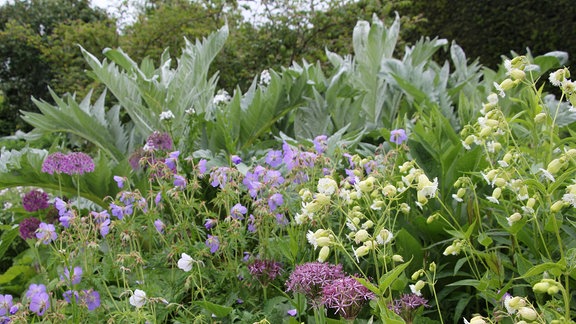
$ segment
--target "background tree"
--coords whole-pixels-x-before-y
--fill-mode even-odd
[[[0,7],[0,87],[5,97],[4,103],[0,108],[0,135],[8,135],[18,129],[29,129],[18,117],[20,110],[37,111],[30,98],[32,97],[48,99],[48,85],[54,86],[60,90],[72,91],[83,89],[87,83],[86,77],[68,70],[81,55],[76,43],[82,41],[86,44],[85,40],[91,38],[91,43],[99,49],[91,48],[93,52],[100,53],[104,42],[109,46],[114,46],[110,37],[101,38],[104,32],[115,31],[115,25],[103,10],[90,7],[90,0],[18,0]],[[90,24],[97,24],[92,27],[86,27]],[[63,26],[76,26],[71,29]],[[78,35],[84,33],[83,37]]]

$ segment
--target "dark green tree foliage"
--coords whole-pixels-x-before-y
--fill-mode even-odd
[[[520,54],[525,54],[527,46],[534,55],[541,55],[551,51],[559,50],[568,52],[572,58],[576,53],[576,39],[574,35],[576,28],[576,7],[573,0],[490,0],[478,1],[456,0],[415,0],[413,11],[423,13],[427,21],[420,30],[421,35],[438,36],[456,41],[471,58],[479,57],[481,63],[493,68],[502,61],[501,55],[514,51]]]
[[[90,8],[90,0],[18,0],[13,3],[6,4],[0,7],[0,89],[5,96],[3,104],[0,108],[0,135],[7,135],[18,129],[27,127],[18,117],[20,110],[33,111],[37,110],[30,97],[43,98],[49,99],[48,85],[58,83],[57,75],[64,76],[62,66],[71,63],[69,57],[55,57],[50,44],[58,39],[53,36],[58,29],[62,34],[62,25],[67,25],[83,23],[91,23],[109,20],[104,10]],[[68,51],[75,51],[80,58],[80,51],[75,45],[67,43]],[[115,28],[113,23],[108,27]]]

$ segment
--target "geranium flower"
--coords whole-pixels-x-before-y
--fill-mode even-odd
[[[178,261],[178,268],[184,270],[182,271],[188,272],[192,270],[192,265],[198,261],[195,260],[189,255],[185,253],[183,253],[182,252],[181,257]]]
[[[146,293],[140,289],[136,289],[133,294],[129,299],[129,303],[137,308],[139,308],[145,305],[147,300]]]
[[[55,226],[52,224],[47,224],[42,222],[41,224],[40,222],[38,229],[36,233],[36,238],[40,240],[43,244],[48,244],[53,241],[57,239],[57,234],[55,230]]]

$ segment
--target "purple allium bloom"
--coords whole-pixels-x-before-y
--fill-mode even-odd
[[[126,179],[125,177],[118,176],[114,175],[116,176],[113,176],[114,181],[118,182],[117,183],[118,188],[123,188],[124,184],[124,183]]]
[[[216,226],[217,222],[217,220],[215,219],[207,219],[204,224],[204,227],[208,230],[209,230],[215,226]]]
[[[95,167],[93,159],[88,155],[84,153],[80,152],[75,152],[67,154],[67,170],[62,170],[62,172],[71,175],[81,175],[85,173],[92,172],[94,171]]]
[[[220,243],[218,237],[216,236],[208,235],[208,237],[206,241],[205,242],[206,246],[209,247],[210,251],[210,253],[214,254],[219,248]]]
[[[166,227],[164,223],[160,219],[156,219],[154,222],[154,225],[157,231],[161,234],[163,234],[165,227]]]
[[[81,293],[81,297],[82,303],[86,305],[89,311],[93,311],[94,310],[100,306],[100,296],[98,292],[91,289],[89,290],[83,290]]]
[[[6,315],[10,313],[10,310],[13,306],[13,296],[8,294],[4,295],[0,295],[0,316],[2,316]]]
[[[348,320],[354,319],[359,313],[364,305],[368,300],[376,298],[376,295],[354,278],[349,276],[340,279],[336,279],[323,286],[322,293],[322,302],[326,307],[334,309],[336,313]]]
[[[62,170],[65,169],[65,165],[67,164],[67,159],[66,155],[60,152],[56,152],[48,155],[43,162],[41,170],[44,173],[52,174],[56,173],[59,174],[63,172]]]
[[[48,244],[53,241],[57,239],[58,236],[55,230],[55,226],[52,224],[47,224],[43,222],[41,224],[40,222],[38,229],[36,233],[36,238],[40,240],[43,244]]]
[[[291,309],[287,311],[287,313],[288,315],[293,317],[297,316],[298,312],[297,313],[297,309]]]
[[[73,285],[79,284],[81,280],[83,272],[81,266],[77,266],[73,268],[73,272],[71,276],[68,267],[64,267],[64,276],[61,276],[61,280],[66,280],[70,282]]]
[[[33,312],[37,314],[39,316],[43,316],[46,311],[50,306],[50,300],[49,295],[45,292],[41,292],[31,297],[30,302],[29,309]]]
[[[29,212],[34,212],[39,210],[48,208],[49,206],[47,193],[39,190],[32,190],[27,193],[23,196],[22,202],[24,209]]]
[[[267,260],[255,259],[248,267],[249,273],[254,277],[260,282],[262,286],[266,286],[276,278],[283,271],[281,263],[271,260]]]
[[[407,140],[407,136],[405,130],[403,129],[395,129],[390,132],[390,142],[392,142],[398,145],[402,144],[403,142]]]
[[[174,179],[173,184],[174,186],[179,188],[182,189],[186,188],[186,179],[182,176],[178,175],[174,175]]]
[[[429,301],[424,298],[415,294],[411,293],[412,294],[404,294],[399,298],[388,304],[388,308],[393,311],[398,315],[400,315],[403,319],[411,321],[415,316],[417,311],[421,306],[426,307],[431,307],[426,303]]]
[[[173,146],[173,142],[169,134],[167,133],[161,133],[157,131],[155,131],[147,138],[146,145],[151,148],[155,150],[162,150],[167,151],[172,150]]]
[[[343,273],[341,264],[333,265],[326,263],[314,262],[311,262],[296,266],[286,283],[287,291],[291,291],[304,294],[309,299],[310,299],[315,307],[320,306],[320,300],[323,287],[334,280],[344,278],[345,274]]]
[[[247,230],[252,233],[256,232],[257,228],[256,227],[256,221],[254,215],[250,214],[248,221]]]
[[[281,165],[283,161],[283,156],[282,151],[278,150],[272,150],[267,153],[265,160],[265,162],[273,168],[275,168]]]
[[[278,193],[274,193],[268,200],[268,204],[271,211],[274,211],[280,206],[284,203],[282,194]]]
[[[238,203],[232,207],[231,210],[231,217],[234,219],[239,220],[243,220],[244,218],[244,216],[247,212],[247,208],[239,203]]]
[[[322,154],[327,148],[327,136],[325,135],[318,135],[313,141],[314,146],[316,151],[318,154]]]
[[[31,239],[36,238],[36,237],[35,233],[39,226],[41,222],[40,220],[34,217],[30,217],[25,219],[21,221],[19,225],[19,229],[20,237],[25,240],[27,239]]]
[[[207,170],[207,160],[205,159],[201,159],[198,163],[198,170],[201,175],[205,174]]]
[[[232,163],[236,165],[240,164],[242,161],[242,160],[239,156],[235,155],[232,155],[231,158]]]
[[[46,292],[46,286],[42,284],[30,284],[30,285],[25,295],[27,297],[25,298],[31,299],[33,296],[43,292]]]

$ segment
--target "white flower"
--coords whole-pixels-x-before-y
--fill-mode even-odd
[[[169,120],[175,118],[174,114],[169,110],[168,111],[164,111],[160,114],[159,119],[160,117],[160,121],[167,120]]]
[[[568,193],[563,195],[562,200],[567,203],[573,205],[571,206],[576,207],[576,194]]]
[[[390,231],[386,229],[382,229],[377,236],[376,239],[378,243],[378,244],[383,245],[388,243],[392,240],[394,236],[393,235]]]
[[[213,101],[214,105],[218,105],[221,103],[226,103],[230,101],[231,97],[227,91],[222,89],[218,91],[218,93],[214,96]]]
[[[146,302],[147,300],[146,293],[140,289],[136,289],[133,294],[129,299],[130,304],[138,308],[142,307]]]
[[[178,268],[182,269],[183,271],[187,272],[191,271],[193,264],[193,263],[197,262],[191,256],[185,253],[183,253],[182,252],[181,257],[178,261]]]
[[[494,82],[494,85],[500,97],[504,98],[505,97],[505,93],[502,87],[496,82]]]
[[[260,75],[260,84],[266,86],[270,84],[271,80],[271,76],[269,71],[267,70],[263,70]]]
[[[337,190],[338,186],[336,181],[330,178],[323,178],[318,181],[317,189],[319,193],[324,194],[329,196],[333,194]]]
[[[544,176],[546,178],[550,181],[553,182],[555,182],[555,179],[553,175],[548,171],[546,169],[540,168],[539,170]]]
[[[192,107],[186,110],[185,111],[186,114],[192,115],[196,113],[195,109]]]

